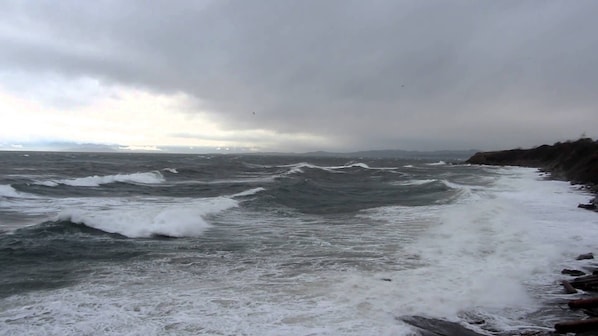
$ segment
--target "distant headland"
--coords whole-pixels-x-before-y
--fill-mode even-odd
[[[465,163],[490,165],[534,167],[550,173],[552,178],[567,180],[574,184],[581,184],[586,186],[595,192],[598,192],[598,141],[595,141],[590,138],[582,138],[575,141],[558,142],[552,145],[543,145],[535,148],[527,149],[515,149],[499,151],[485,152],[478,152],[468,159]],[[596,198],[586,205],[580,205],[580,207],[586,207],[595,209],[598,203]]]

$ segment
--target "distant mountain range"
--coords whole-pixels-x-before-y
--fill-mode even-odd
[[[210,147],[191,147],[175,146],[153,147],[128,147],[115,144],[73,143],[75,142],[42,142],[38,143],[26,143],[17,145],[11,144],[0,144],[0,150],[43,151],[95,152],[150,153],[170,153],[193,154],[225,154],[270,155],[298,156],[309,157],[336,157],[359,158],[397,158],[431,160],[465,160],[477,152],[477,150],[470,150],[450,151],[446,150],[436,151],[417,151],[395,150],[375,150],[348,152],[333,152],[319,151],[299,153],[279,152],[252,152],[244,148],[235,148],[217,149]]]

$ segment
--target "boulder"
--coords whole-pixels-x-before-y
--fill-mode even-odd
[[[473,331],[457,323],[433,318],[428,318],[420,316],[405,316],[398,319],[414,327],[416,327],[422,336],[484,336],[484,335]]]
[[[418,316],[403,316],[398,319],[416,328],[420,336],[484,336],[492,334],[498,336],[550,336],[554,335],[552,331],[546,330],[546,328],[530,328],[500,332],[492,332],[490,333],[486,331],[482,334],[472,330],[456,322]]]
[[[577,257],[576,260],[581,260],[594,259],[594,257],[593,253],[585,253],[587,254],[582,254]]]
[[[561,272],[561,274],[569,275],[574,276],[582,276],[586,274],[585,272],[579,270],[567,269],[563,269]]]
[[[596,210],[597,208],[595,204],[593,203],[589,203],[587,204],[578,204],[578,208],[580,208],[590,210]]]

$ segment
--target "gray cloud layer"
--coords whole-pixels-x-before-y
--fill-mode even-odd
[[[533,145],[577,136],[584,132],[594,137],[598,120],[598,37],[598,1],[405,1],[389,0],[367,1],[240,1],[96,1],[1,2],[0,11],[0,72],[47,73],[76,78],[91,77],[110,83],[138,86],[158,92],[184,92],[197,98],[223,123],[232,129],[265,128],[284,133],[311,133],[330,137],[338,142],[338,149],[397,148],[414,149],[491,148]]]

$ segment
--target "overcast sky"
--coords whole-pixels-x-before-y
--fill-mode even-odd
[[[448,149],[495,149],[532,146],[585,136],[598,137],[598,1],[477,1],[380,0],[376,1],[321,0],[157,1],[5,1],[0,2],[0,146],[40,141],[65,141],[114,144],[136,147],[183,146],[243,147],[266,151],[283,151],[393,149],[425,150]]]

